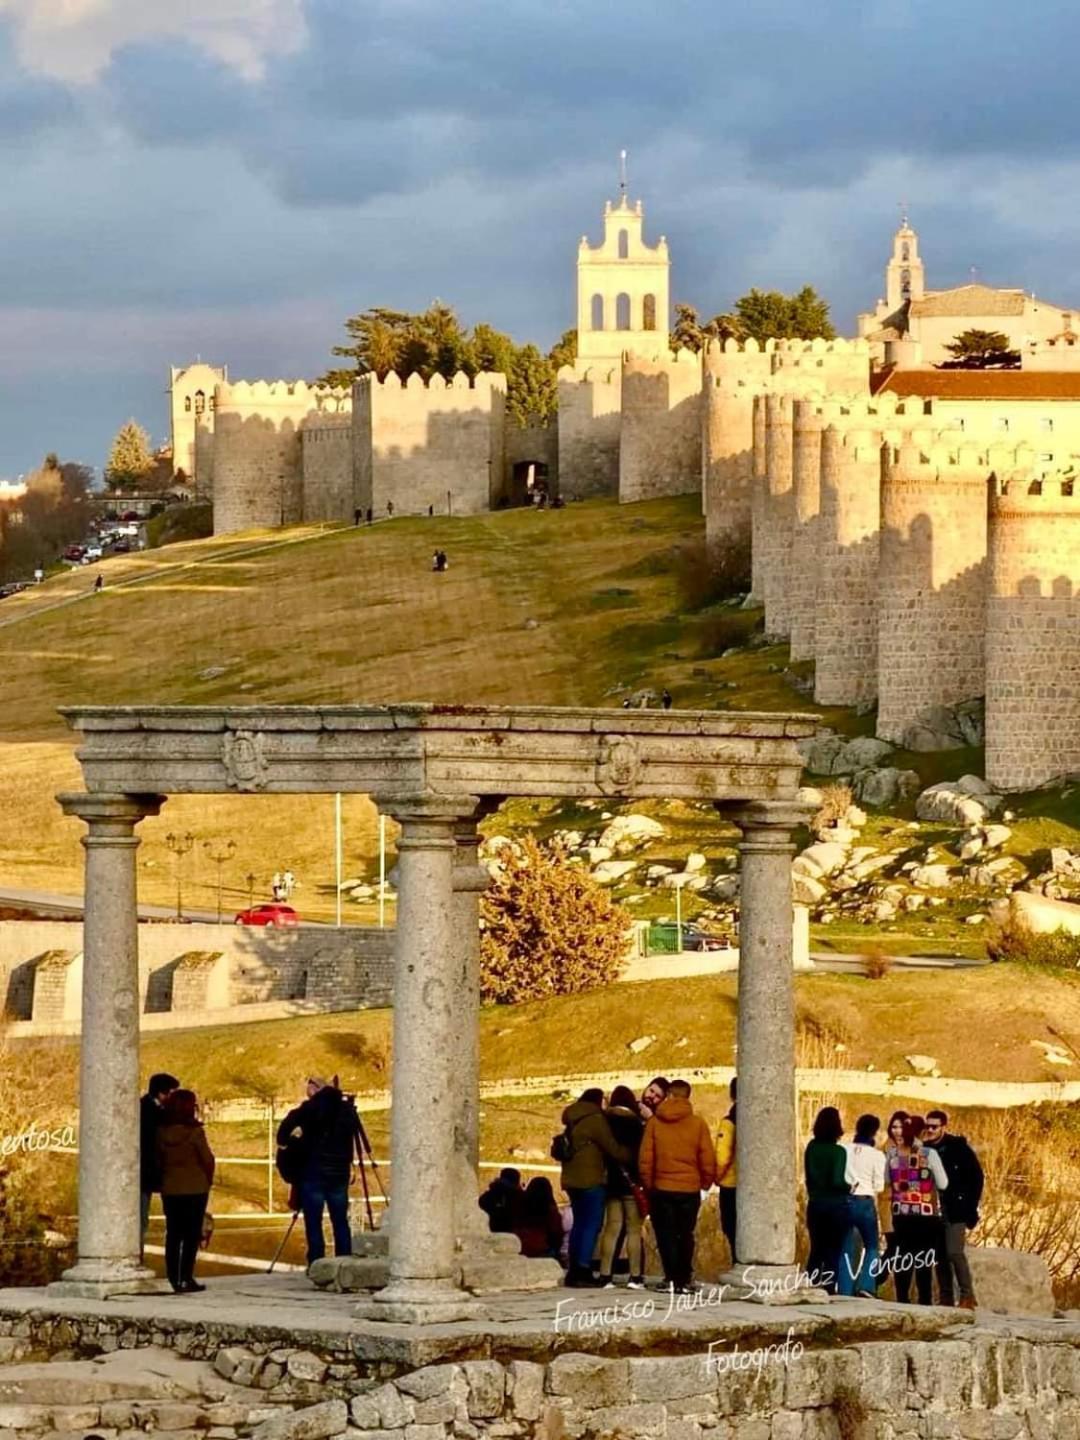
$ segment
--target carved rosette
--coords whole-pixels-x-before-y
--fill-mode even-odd
[[[596,780],[599,789],[606,794],[626,794],[632,792],[640,780],[643,767],[642,758],[636,741],[627,735],[603,738],[597,763]]]
[[[265,738],[263,734],[246,731],[226,732],[223,749],[223,760],[228,787],[241,791],[253,791],[261,789],[265,785],[269,768],[265,753]]]

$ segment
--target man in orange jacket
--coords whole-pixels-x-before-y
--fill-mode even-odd
[[[716,1178],[716,1154],[706,1120],[696,1115],[690,1102],[691,1086],[678,1079],[671,1084],[669,1093],[645,1128],[638,1162],[641,1181],[650,1194],[650,1211],[666,1281],[678,1293],[688,1293],[692,1283],[695,1229],[702,1193],[710,1189]]]

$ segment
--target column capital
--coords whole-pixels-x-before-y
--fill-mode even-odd
[[[55,796],[64,814],[78,817],[89,825],[92,833],[96,830],[111,833],[129,832],[143,819],[159,813],[167,797],[159,794],[75,792],[65,792]]]
[[[796,801],[766,801],[752,802],[718,802],[715,807],[722,817],[739,828],[742,833],[740,847],[753,846],[789,846],[791,832],[800,825],[806,824],[812,813],[812,807],[805,806]]]

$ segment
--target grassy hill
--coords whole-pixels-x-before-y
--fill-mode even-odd
[[[81,787],[73,742],[57,707],[82,703],[317,703],[410,701],[616,705],[636,686],[669,687],[679,708],[808,709],[845,734],[870,733],[873,717],[814,707],[786,681],[787,647],[750,644],[761,616],[722,605],[692,607],[704,531],[699,500],[689,496],[628,506],[594,500],[555,511],[516,510],[455,519],[404,518],[367,527],[311,526],[178,544],[103,562],[105,589],[96,596],[86,570],[60,575],[0,605],[0,882],[12,887],[77,894],[82,885],[81,823],[61,816],[54,794]],[[261,898],[275,869],[290,867],[299,879],[296,904],[311,919],[333,918],[333,797],[176,797],[141,827],[140,894],[145,903],[171,904],[175,898],[174,861],[164,842],[167,833],[191,831],[199,842],[184,863],[186,905],[210,909],[216,904],[216,870],[201,843],[235,839],[238,853],[224,870],[226,909],[246,903],[250,875]],[[1018,823],[1009,847],[1028,860],[1053,845],[1080,846],[1080,796],[1017,798]],[[667,836],[646,858],[676,862],[694,848],[716,857],[730,841],[712,817],[671,808]],[[371,880],[376,872],[377,818],[369,800],[352,795],[343,804],[346,877]],[[952,906],[894,928],[893,946],[980,948]],[[580,821],[573,807],[514,802],[489,828],[536,825],[542,832]],[[896,757],[930,781],[982,765],[978,751]],[[837,925],[817,939],[847,949],[865,944],[865,931]],[[437,545],[450,554],[449,572],[434,575],[429,560]],[[872,817],[867,840],[884,840],[889,817]],[[670,892],[657,892],[636,914],[670,906]],[[369,921],[372,912],[349,902],[347,919]],[[957,832],[930,837],[948,849]]]

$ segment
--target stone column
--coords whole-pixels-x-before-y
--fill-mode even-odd
[[[389,1221],[390,1276],[388,1285],[357,1307],[357,1315],[398,1323],[434,1323],[468,1317],[477,1303],[456,1283],[455,1214],[446,1186],[455,1184],[455,1120],[449,1111],[456,1088],[458,1006],[455,993],[461,976],[460,948],[455,943],[453,881],[456,826],[475,813],[475,805],[424,799],[386,807],[403,828],[398,844],[398,896],[395,951],[391,1141],[392,1187]]]
[[[797,1182],[794,1002],[792,947],[793,910],[790,867],[794,848],[790,831],[805,819],[805,812],[793,803],[765,801],[736,809],[717,808],[742,831],[737,1032],[738,1119],[737,1138],[738,1197],[736,1251],[738,1265],[789,1267],[794,1265]]]
[[[80,1056],[78,1230],[78,1261],[49,1289],[55,1293],[93,1298],[158,1288],[158,1280],[141,1263],[139,1095],[139,998],[135,826],[145,817],[159,812],[164,796],[79,793],[58,796],[64,812],[84,819],[89,833],[81,839],[85,850],[82,1016]]]
[[[457,971],[454,989],[455,1063],[453,1069],[451,1098],[454,1148],[451,1191],[454,1208],[454,1228],[456,1243],[484,1242],[490,1233],[486,1216],[478,1204],[479,1115],[480,897],[490,880],[487,870],[478,863],[479,834],[477,827],[479,813],[454,826],[452,925]]]

